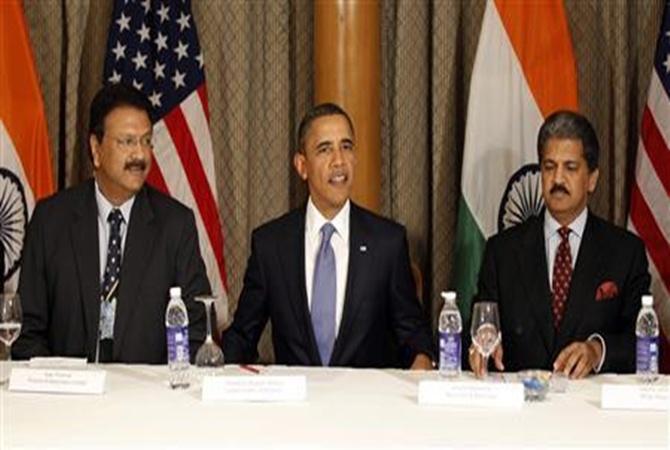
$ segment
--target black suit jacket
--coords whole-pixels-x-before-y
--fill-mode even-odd
[[[23,325],[21,335],[12,348],[15,358],[50,355],[87,357],[94,361],[99,324],[100,298],[100,280],[97,207],[93,179],[81,185],[58,193],[38,203],[28,227],[23,252],[19,287],[23,308]],[[166,348],[165,315],[169,286],[181,285],[189,316],[190,349],[193,356],[204,339],[204,308],[193,300],[194,295],[211,291],[199,249],[194,217],[190,209],[146,185],[137,195],[131,211],[124,248],[114,328],[113,360],[128,363],[165,363],[167,358]]]
[[[402,226],[373,214],[351,203],[350,216],[350,249],[344,308],[340,325],[330,362],[330,366],[375,367],[399,366],[399,346],[413,357],[418,351],[432,356],[432,342],[428,326],[416,297],[415,286],[411,274],[405,230]],[[305,212],[304,206],[258,228],[253,232],[251,253],[244,280],[244,285],[232,325],[223,338],[224,354],[228,362],[254,362],[257,357],[257,343],[269,317],[271,323],[276,363],[294,365],[321,365],[308,308],[305,280],[304,254]]]
[[[589,213],[574,268],[565,312],[560,328],[555,332],[551,308],[552,296],[550,288],[544,241],[543,217],[532,218],[525,223],[500,233],[487,241],[483,262],[479,276],[477,299],[498,301],[499,305],[505,368],[512,371],[528,368],[551,369],[555,359],[563,348],[575,341],[584,341],[593,333],[601,334],[606,344],[606,355],[601,372],[633,372],[635,367],[635,322],[641,303],[641,296],[648,292],[650,279],[644,245],[636,236]],[[608,281],[617,285],[618,295],[598,300],[598,288]]]

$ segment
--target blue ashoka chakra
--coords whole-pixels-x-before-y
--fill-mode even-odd
[[[518,171],[513,174],[508,183],[501,202],[498,218],[498,230],[500,231],[522,223],[529,218],[540,214],[544,206],[544,202],[542,196],[542,190],[540,169],[538,164],[528,164],[521,167]]]
[[[4,259],[4,264],[0,265],[4,268],[4,272],[0,274],[0,278],[3,283],[9,279],[19,268],[25,231],[28,220],[28,210],[23,186],[19,178],[13,172],[0,166],[0,245],[3,251],[0,252]]]

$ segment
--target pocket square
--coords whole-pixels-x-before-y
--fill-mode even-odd
[[[596,296],[595,301],[601,301],[611,299],[617,296],[619,292],[618,287],[615,282],[611,281],[603,281],[599,286],[596,292]]]

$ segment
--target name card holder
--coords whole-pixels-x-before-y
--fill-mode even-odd
[[[65,394],[103,394],[105,385],[106,373],[104,370],[78,370],[56,369],[28,368],[13,368],[10,376],[9,385],[9,391],[20,392],[52,393]]]
[[[601,394],[601,409],[607,409],[645,410],[654,411],[666,411],[670,410],[670,384],[603,384]]]
[[[207,376],[203,378],[202,400],[219,400],[233,402],[298,402],[305,401],[307,397],[306,377],[302,375],[292,376],[268,376],[250,375],[248,376]]]
[[[523,385],[517,382],[509,383],[478,381],[474,382],[466,381],[446,381],[424,380],[419,383],[418,396],[418,403],[422,405],[432,405],[503,408],[512,409],[520,409],[524,401],[524,394]]]

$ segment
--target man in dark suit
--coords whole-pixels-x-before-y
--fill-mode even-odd
[[[406,234],[403,227],[363,209],[349,200],[355,165],[355,142],[353,126],[349,117],[341,108],[333,104],[321,104],[308,112],[299,127],[299,149],[294,156],[294,165],[300,177],[308,183],[310,197],[306,205],[260,227],[253,232],[251,251],[241,295],[232,325],[223,337],[224,354],[228,362],[254,362],[257,357],[257,343],[266,323],[270,318],[276,362],[280,364],[367,367],[400,366],[399,353],[409,355],[404,365],[419,369],[431,368],[432,343],[429,329],[421,311],[410,269]]]
[[[632,234],[605,221],[588,211],[587,200],[597,185],[599,146],[595,132],[586,118],[574,112],[560,111],[549,116],[541,127],[538,138],[538,151],[542,182],[542,192],[546,207],[543,215],[493,236],[487,243],[479,276],[477,299],[496,301],[499,306],[503,342],[494,352],[494,364],[500,370],[516,371],[527,368],[539,368],[560,371],[573,378],[581,378],[593,372],[632,372],[635,365],[635,323],[642,295],[648,291],[650,279],[645,251],[642,241]],[[482,375],[484,370],[482,357],[471,347],[469,351],[469,361],[474,373]]]
[[[152,138],[151,106],[144,95],[133,88],[118,84],[103,87],[92,101],[89,127],[91,152],[95,178],[37,203],[27,231],[19,285],[24,317],[21,335],[12,348],[15,358],[52,355],[87,357],[90,361],[138,363],[165,363],[167,358],[165,320],[168,291],[171,286],[181,286],[189,317],[190,348],[193,355],[204,338],[204,308],[193,300],[194,295],[211,292],[204,265],[200,255],[194,215],[187,207],[146,185],[145,180],[151,164]]]

